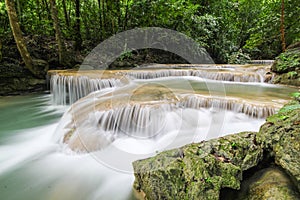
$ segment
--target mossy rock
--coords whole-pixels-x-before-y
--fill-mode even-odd
[[[276,59],[274,63],[271,68],[272,71],[280,74],[285,73],[291,72],[292,71],[296,71],[296,72],[300,70],[300,48],[292,48],[294,49],[290,49],[285,52],[280,54]]]
[[[273,78],[273,83],[276,83],[288,85],[300,86],[300,47],[296,44],[293,48],[289,48],[286,52],[280,54],[276,59],[274,63],[271,68],[272,71],[276,73],[274,80]]]
[[[285,106],[276,114],[267,118],[267,122],[262,126],[257,136],[257,140],[263,144],[265,149],[271,153],[275,158],[275,163],[283,168],[294,180],[299,190],[300,190],[300,126],[300,105],[298,101],[293,101]]]
[[[223,198],[226,199],[249,200],[268,200],[272,199],[281,200],[295,200],[300,198],[299,193],[295,187],[292,181],[288,175],[278,167],[273,166],[266,168],[262,169],[254,173],[253,176],[243,182],[240,191],[234,194],[227,192]]]
[[[181,148],[164,152],[159,154],[155,157],[143,160],[135,161],[133,164],[136,178],[134,188],[145,195],[144,199],[218,199],[219,197],[221,188],[226,188],[239,189],[242,178],[242,172],[257,165],[263,157],[263,151],[261,145],[257,143],[255,133],[251,132],[246,132],[238,134],[226,136],[221,138],[194,144],[187,145]]]

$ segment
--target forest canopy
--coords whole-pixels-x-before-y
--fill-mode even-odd
[[[286,46],[296,42],[300,40],[300,9],[298,0],[200,0],[103,0],[8,0],[14,3],[23,37],[37,35],[45,38],[54,37],[61,40],[63,48],[59,51],[64,51],[68,45],[67,41],[74,41],[69,44],[77,51],[88,51],[88,43],[90,48],[117,33],[139,27],[161,27],[179,31],[194,39],[207,50],[217,63],[238,63],[237,56],[255,59],[272,59],[283,51],[283,39]],[[0,0],[0,47],[9,43],[13,39],[6,8],[5,1]],[[57,12],[53,12],[53,2],[55,7]],[[61,34],[57,37],[57,30]]]

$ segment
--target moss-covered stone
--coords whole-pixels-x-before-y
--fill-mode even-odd
[[[280,74],[283,73],[285,73],[293,71],[298,71],[300,68],[300,48],[292,48],[294,49],[290,49],[285,52],[280,54],[276,59],[274,63],[271,68],[272,71]]]
[[[167,151],[160,154],[155,157],[144,160],[137,161],[133,163],[136,179],[134,186],[136,190],[143,192],[146,199],[218,199],[221,188],[226,188],[239,189],[242,178],[242,172],[258,164],[262,158],[263,151],[261,145],[256,142],[255,133],[251,132],[245,132],[235,135],[231,135],[197,144],[191,144],[178,149]]]
[[[276,73],[276,75],[273,81],[274,83],[278,83],[283,84],[300,86],[300,47],[296,46],[294,47],[296,48],[291,48],[286,51],[278,56],[275,61],[271,68],[272,71]]]
[[[270,167],[258,171],[254,173],[252,177],[242,183],[241,190],[234,194],[230,193],[225,194],[223,198],[226,199],[251,200],[268,200],[272,199],[281,200],[295,200],[300,198],[299,193],[290,179],[287,174],[283,172],[280,168],[276,167]]]
[[[275,158],[275,162],[283,168],[287,173],[291,175],[295,181],[299,190],[300,190],[300,105],[298,101],[294,101],[289,104],[285,106],[276,114],[268,118],[266,123],[262,126],[257,136],[257,140],[263,143],[265,149],[269,151]]]

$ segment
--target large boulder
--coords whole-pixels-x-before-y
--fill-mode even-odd
[[[257,136],[257,140],[262,143],[266,151],[268,151],[271,155],[275,157],[275,163],[280,166],[293,178],[296,183],[299,190],[300,190],[300,105],[298,101],[294,101],[283,107],[277,114],[276,114],[267,118],[267,122],[262,126]]]
[[[163,152],[155,157],[144,160],[137,161],[133,163],[136,178],[134,188],[138,191],[143,194],[145,199],[218,199],[219,197],[221,188],[226,188],[239,189],[242,178],[242,172],[257,165],[261,160],[263,156],[263,150],[261,145],[256,142],[256,135],[252,132],[245,132],[239,134],[231,135],[201,143],[188,145],[181,148]]]
[[[235,193],[235,194],[228,192],[222,197],[225,199],[229,199],[252,200],[268,200],[272,199],[281,200],[294,200],[299,199],[300,195],[293,183],[286,173],[279,168],[274,166],[268,168],[262,169],[254,173],[249,179],[242,183],[241,191]]]

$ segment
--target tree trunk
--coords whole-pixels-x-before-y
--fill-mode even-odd
[[[79,51],[81,49],[82,41],[80,30],[80,0],[76,0],[75,3],[75,13],[76,17],[75,34],[75,50]]]
[[[3,57],[2,56],[2,40],[0,38],[0,62],[1,62]]]
[[[281,5],[281,27],[280,25],[281,38],[282,50],[284,53],[286,49],[285,34],[284,19],[284,8],[285,10],[284,5],[284,0],[282,0]]]
[[[103,39],[106,37],[106,23],[105,8],[105,0],[102,0],[102,27],[103,33],[102,31],[103,35],[102,33]]]
[[[68,28],[70,27],[70,23],[69,16],[67,10],[66,4],[65,0],[62,0],[62,3],[64,15],[66,24]]]
[[[47,0],[43,0],[43,4],[47,12],[47,16],[49,20],[51,20],[51,16],[48,4]]]
[[[85,37],[87,40],[91,39],[91,35],[90,28],[88,24],[88,20],[87,17],[83,17],[82,20],[85,30]]]
[[[126,6],[124,19],[123,24],[123,31],[127,30],[128,15],[129,3],[128,1],[130,0],[126,0]]]
[[[39,21],[41,21],[42,20],[41,15],[41,11],[40,4],[39,0],[36,0],[36,8],[38,16]]]
[[[50,0],[51,15],[53,20],[53,23],[55,31],[56,40],[58,47],[59,63],[61,64],[63,63],[65,50],[63,43],[62,38],[61,30],[58,17],[58,11],[56,5],[56,0]]]
[[[13,34],[17,47],[24,62],[27,69],[35,75],[38,73],[34,70],[33,63],[33,61],[28,51],[20,28],[14,2],[13,0],[5,0],[6,5],[6,9],[8,14],[11,30]]]
[[[101,10],[101,0],[98,0],[98,4],[99,16],[99,20],[100,32],[99,30],[100,35],[100,39],[102,42],[103,36],[103,31],[102,33],[103,29],[102,15]]]

